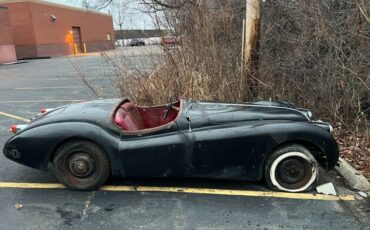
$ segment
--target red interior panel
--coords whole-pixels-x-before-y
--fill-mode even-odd
[[[115,122],[124,130],[131,131],[138,130],[138,128],[132,120],[131,118],[125,110],[121,108],[119,108],[116,114],[115,118]]]
[[[164,116],[168,106],[146,107],[137,107],[134,103],[130,102],[124,102],[117,111],[115,115],[115,121],[123,130],[130,131],[134,131],[148,129],[153,128],[164,125],[171,122],[175,120],[178,114],[178,110],[172,108],[165,120]],[[180,106],[180,102],[174,104],[175,108]]]
[[[152,128],[160,126],[168,123],[176,119],[178,113],[176,110],[172,109],[169,113],[167,118],[165,120],[164,117],[165,113],[167,109],[166,107],[155,107],[149,108],[151,107],[142,108],[144,107],[139,107],[138,109],[142,117],[144,124],[146,128]]]

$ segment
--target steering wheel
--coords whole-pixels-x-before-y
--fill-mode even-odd
[[[168,116],[170,111],[171,111],[171,110],[173,106],[172,103],[173,105],[173,97],[171,96],[169,100],[169,103],[167,105],[167,109],[164,115],[164,119],[167,119]]]

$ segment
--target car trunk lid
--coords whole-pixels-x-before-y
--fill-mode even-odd
[[[49,124],[53,123],[68,122],[83,122],[95,124],[100,126],[111,127],[111,123],[112,121],[111,116],[113,111],[116,106],[121,100],[119,99],[109,99],[107,100],[98,100],[82,102],[72,104],[56,108],[39,114],[35,117],[30,122],[25,129],[29,129],[35,127]]]

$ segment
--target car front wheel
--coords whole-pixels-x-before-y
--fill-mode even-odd
[[[53,160],[53,166],[57,179],[67,187],[74,190],[85,190],[83,191],[95,190],[105,183],[109,176],[110,172],[110,166],[109,159],[96,144],[86,141],[72,141],[64,144],[58,149]]]
[[[266,165],[265,171],[265,175],[266,181],[270,188],[274,190],[284,191],[289,192],[300,192],[312,190],[316,185],[318,179],[319,173],[319,167],[317,161],[308,149],[303,146],[293,144],[295,145],[290,145],[280,148],[273,153],[269,158]]]

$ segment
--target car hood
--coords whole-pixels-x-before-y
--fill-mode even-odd
[[[239,104],[217,103],[212,103],[197,101],[195,102],[188,102],[185,111],[185,116],[191,120],[192,127],[196,127],[222,124],[234,122],[252,121],[269,120],[274,120],[305,121],[309,121],[309,118],[302,112],[296,109],[283,106],[260,105],[256,104]]]
[[[27,128],[28,129],[36,127],[53,123],[68,122],[84,122],[94,124],[99,126],[108,128],[112,128],[112,117],[113,111],[116,107],[123,99],[108,99],[106,100],[98,100],[82,102],[63,106],[37,117],[30,122]]]

